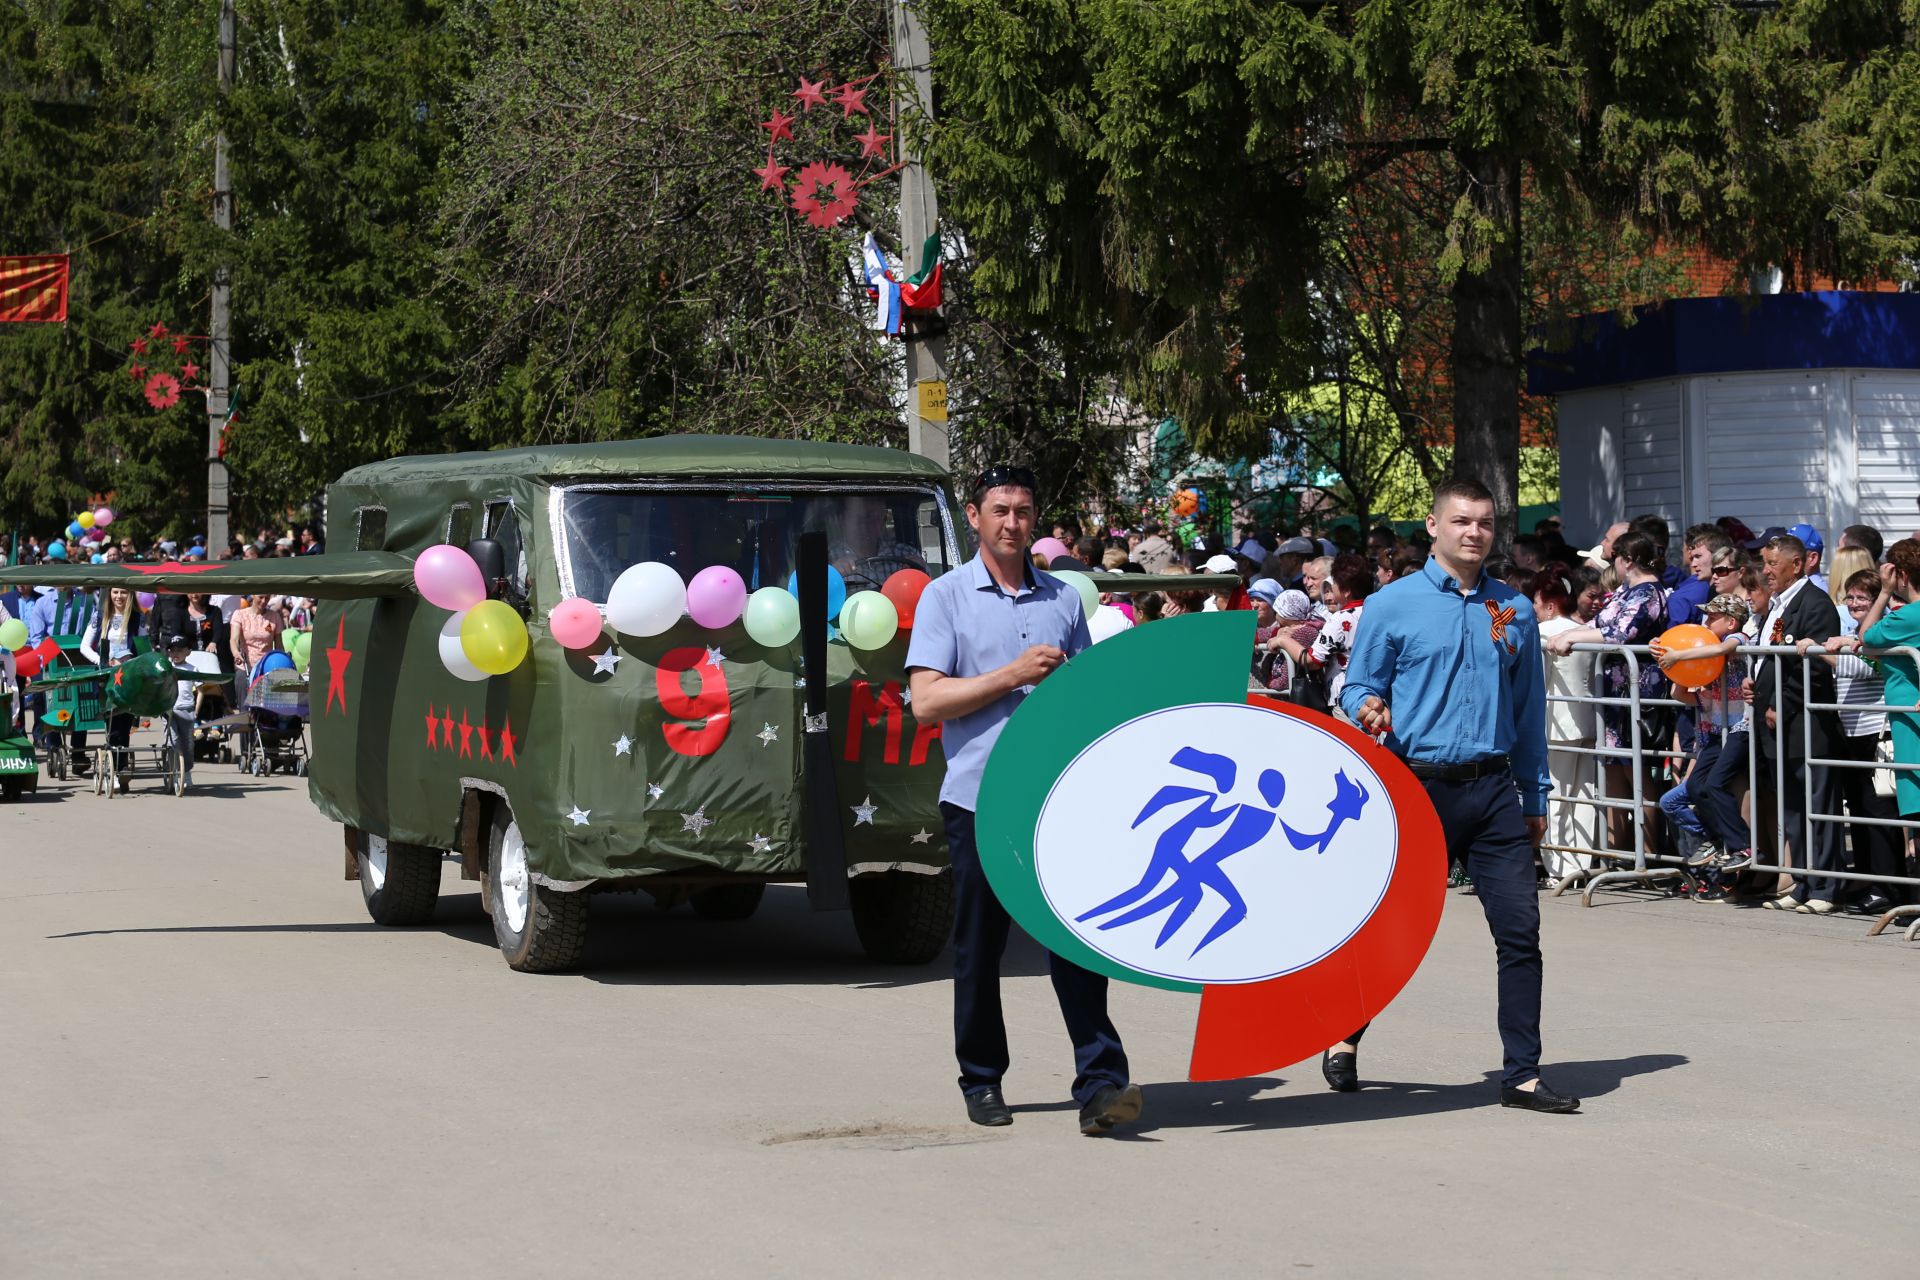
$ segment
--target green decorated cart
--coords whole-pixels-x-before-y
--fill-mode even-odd
[[[14,690],[0,688],[0,797],[7,802],[18,801],[23,794],[38,790],[39,764],[30,733],[15,729],[16,694]]]

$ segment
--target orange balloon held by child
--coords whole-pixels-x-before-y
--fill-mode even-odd
[[[1668,654],[1680,654],[1697,649],[1712,649],[1711,653],[1697,657],[1669,660],[1662,668],[1673,683],[1691,690],[1702,689],[1720,678],[1725,666],[1725,655],[1719,652],[1720,638],[1707,626],[1696,624],[1682,624],[1670,628],[1658,638],[1658,643]]]

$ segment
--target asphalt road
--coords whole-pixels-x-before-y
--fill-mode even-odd
[[[1426,966],[1367,1039],[1360,1095],[1328,1094],[1313,1063],[1231,1085],[1184,1083],[1194,997],[1116,987],[1115,1013],[1148,1099],[1143,1125],[1124,1140],[1080,1138],[1065,1094],[1072,1066],[1037,950],[1022,940],[1008,959],[1015,1126],[994,1132],[966,1126],[954,1086],[944,968],[890,970],[864,962],[845,918],[810,914],[797,890],[776,890],[753,921],[717,925],[625,895],[597,900],[587,972],[535,978],[505,968],[474,893],[450,866],[435,926],[394,932],[371,926],[341,868],[339,834],[306,804],[303,785],[202,768],[203,791],[178,801],[152,789],[111,801],[64,787],[0,812],[0,1059],[0,1275],[149,1277],[402,1275],[1153,1276],[1856,1275],[1906,1264],[1920,1240],[1920,1148],[1913,1077],[1920,1044],[1920,950],[1859,924],[1646,898],[1546,906],[1548,1080],[1589,1100],[1579,1117],[1534,1116],[1497,1107],[1492,952],[1474,899],[1453,896]]]

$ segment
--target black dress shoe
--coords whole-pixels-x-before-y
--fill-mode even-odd
[[[1560,1095],[1553,1092],[1541,1080],[1533,1090],[1502,1086],[1501,1102],[1503,1106],[1547,1113],[1564,1114],[1577,1112],[1580,1106],[1580,1099]]]
[[[1323,1075],[1330,1089],[1337,1092],[1351,1092],[1360,1089],[1357,1074],[1357,1054],[1353,1052],[1333,1053],[1323,1053],[1322,1069]]]
[[[1128,1084],[1124,1088],[1105,1084],[1079,1112],[1080,1133],[1087,1136],[1098,1136],[1111,1131],[1116,1125],[1133,1122],[1139,1118],[1143,1108],[1143,1092],[1138,1084]]]
[[[1871,894],[1862,899],[1849,903],[1845,910],[1850,914],[1869,915],[1879,915],[1890,909],[1893,904],[1889,898],[1878,894]]]
[[[995,1087],[964,1095],[969,1120],[978,1125],[993,1127],[1007,1126],[1013,1123],[1013,1116],[1005,1103],[1001,1090]]]

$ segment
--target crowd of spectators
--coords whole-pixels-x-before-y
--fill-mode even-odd
[[[19,535],[17,548],[14,535],[0,532],[0,565],[89,562],[98,563],[191,561],[270,558],[317,554],[324,551],[323,535],[312,525],[300,524],[278,529],[262,524],[251,539],[239,534],[210,558],[206,537],[198,533],[182,536],[165,533],[140,541],[129,535],[107,538],[96,544],[74,544],[65,538],[43,538],[30,534]]]

